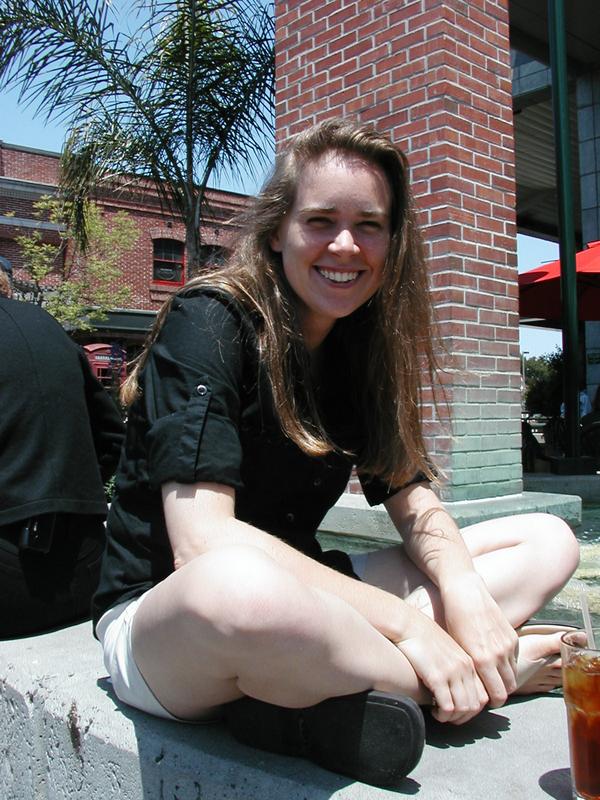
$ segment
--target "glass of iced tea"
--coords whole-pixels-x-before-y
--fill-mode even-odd
[[[561,653],[564,697],[567,709],[573,798],[584,800],[600,800],[600,628],[593,629],[595,648],[589,646],[585,630],[570,631],[562,636],[561,645]]]

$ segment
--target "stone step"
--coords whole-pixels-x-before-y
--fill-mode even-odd
[[[381,790],[337,776],[301,760],[267,754],[236,744],[221,725],[197,726],[159,720],[123,706],[114,698],[102,662],[99,644],[92,638],[89,622],[46,634],[0,643],[0,799],[5,800],[195,800],[380,800],[415,794],[422,800],[472,800],[481,796],[497,800],[569,798],[568,747],[563,697],[554,695],[513,702],[500,709],[485,711],[467,726],[441,726],[429,720],[426,747],[420,764],[397,791]]]

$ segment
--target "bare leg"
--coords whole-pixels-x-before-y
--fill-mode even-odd
[[[429,698],[404,655],[350,606],[337,597],[305,585],[256,548],[237,546],[211,551],[178,570],[150,592],[140,606],[134,620],[133,645],[137,665],[164,708],[180,718],[197,718],[217,706],[245,695],[286,707],[302,707],[316,704],[325,698],[360,692],[372,688],[409,695],[418,702],[426,702]]]
[[[544,514],[528,514],[492,520],[467,527],[462,532],[476,569],[483,578],[490,592],[512,625],[516,628],[543,607],[568,581],[578,564],[579,552],[576,540],[568,526],[559,518]],[[364,579],[404,598],[444,626],[445,622],[438,589],[413,565],[401,546],[368,554]],[[520,662],[524,665],[543,660],[559,651],[559,636],[523,636],[520,641]],[[540,681],[530,680],[523,689],[531,692],[560,684],[560,663],[540,669]]]
[[[466,527],[461,531],[477,571],[483,578],[490,592],[513,626],[517,627],[534,614],[560,590],[570,578],[578,564],[579,552],[575,537],[567,525],[559,518],[545,514],[526,514],[491,520]],[[368,553],[364,579],[413,603],[444,625],[438,590],[412,563],[401,546]]]

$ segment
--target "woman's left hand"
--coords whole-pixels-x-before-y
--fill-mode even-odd
[[[449,634],[470,656],[489,697],[491,707],[500,707],[516,687],[516,663],[518,640],[516,633],[491,595],[481,577],[475,572],[468,571],[456,576],[451,583],[441,588],[446,627]]]

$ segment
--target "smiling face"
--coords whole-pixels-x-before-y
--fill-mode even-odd
[[[383,270],[390,244],[390,221],[391,193],[387,178],[378,166],[352,154],[332,151],[305,165],[300,172],[293,205],[271,240],[272,249],[281,254],[284,273],[298,300],[300,321],[307,346],[311,350],[317,349],[337,320],[351,314],[372,297],[381,284]]]

